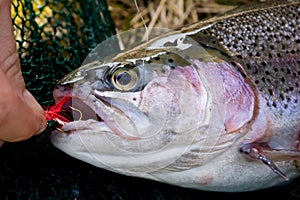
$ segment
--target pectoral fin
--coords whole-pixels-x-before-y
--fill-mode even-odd
[[[275,164],[274,162],[284,161],[291,160],[300,160],[300,152],[299,150],[279,149],[273,149],[266,143],[250,143],[246,144],[242,144],[240,148],[240,152],[244,154],[246,158],[248,158],[261,161],[269,167],[272,168],[270,169],[285,180],[288,181],[289,179]]]

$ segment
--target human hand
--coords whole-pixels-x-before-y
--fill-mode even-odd
[[[27,139],[34,135],[42,132],[47,126],[47,122],[44,116],[44,111],[39,104],[25,87],[25,83],[22,75],[18,53],[16,49],[16,42],[13,33],[12,21],[10,12],[11,6],[11,0],[0,0],[0,74],[0,139],[0,147],[4,140],[5,141],[13,142]]]

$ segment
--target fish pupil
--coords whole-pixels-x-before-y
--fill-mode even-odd
[[[119,83],[119,84],[124,86],[129,84],[130,83],[132,79],[131,80],[131,75],[126,72],[121,72],[123,73],[119,73],[116,77],[116,82]]]

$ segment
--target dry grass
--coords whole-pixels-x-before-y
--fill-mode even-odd
[[[109,7],[117,29],[117,32],[128,30],[134,28],[139,28],[144,27],[142,16],[147,27],[157,27],[164,28],[173,29],[180,26],[197,22],[202,19],[222,13],[235,7],[241,5],[259,2],[259,0],[137,0],[137,4],[140,11],[139,13],[133,0],[108,0]]]

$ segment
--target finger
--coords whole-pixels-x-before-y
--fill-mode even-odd
[[[13,142],[27,139],[33,135],[38,133],[42,131],[46,126],[46,121],[42,112],[29,106],[27,102],[28,100],[25,101],[23,95],[20,91],[15,91],[11,85],[9,81],[1,69],[0,70],[0,83],[1,87],[0,94],[0,110],[1,108],[0,117],[0,138],[1,140]]]
[[[0,140],[0,148],[4,143],[4,141]]]
[[[2,109],[0,121],[0,139],[6,141],[13,142],[18,141],[25,140],[36,134],[41,133],[45,129],[47,124],[43,115],[39,113],[35,110],[33,110],[29,107],[25,101],[23,101],[18,95],[13,97],[9,98],[10,102],[6,104],[6,108]],[[1,108],[5,107],[0,105]]]
[[[36,121],[35,119],[36,127],[40,127],[33,133],[38,134],[45,130],[47,126],[47,121],[45,117],[45,113],[43,108],[41,106],[36,100],[30,92],[26,89],[25,89],[23,93],[23,96],[24,100],[29,107],[33,110],[36,116]]]
[[[16,44],[15,37],[13,33],[13,30],[11,14],[10,10],[11,6],[11,2],[7,0],[0,0],[0,45],[0,67],[6,75],[11,81],[11,82],[16,89],[22,89],[22,91],[25,87],[24,81],[22,76],[18,53],[16,49]]]
[[[0,33],[0,45],[1,43],[0,50],[1,54],[0,57],[0,61],[1,61],[13,52],[15,51],[16,47],[15,38],[13,32],[12,20],[11,15],[11,5],[10,1],[6,1],[4,2],[0,1],[1,2],[0,7],[0,28],[1,26]]]

